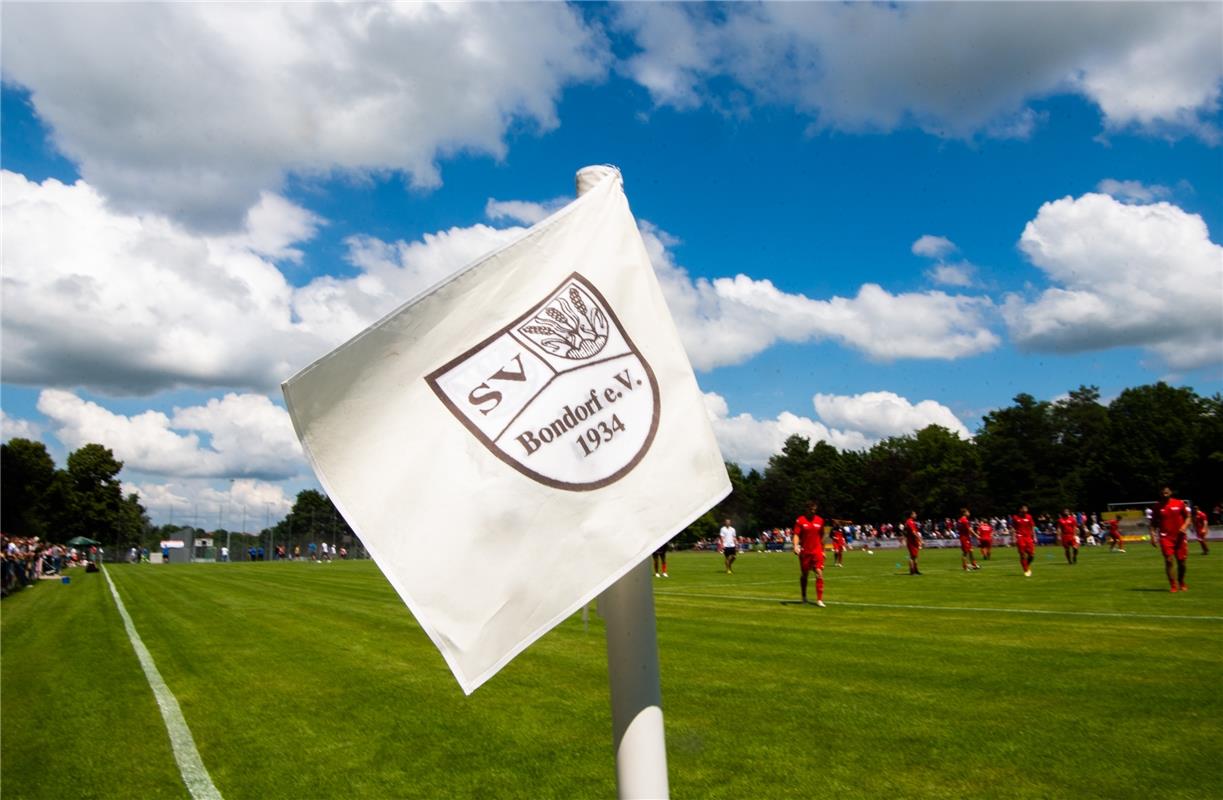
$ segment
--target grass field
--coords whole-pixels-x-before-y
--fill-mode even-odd
[[[788,554],[745,554],[728,576],[715,553],[672,553],[669,579],[655,582],[671,787],[675,798],[1220,798],[1223,792],[1223,555],[1191,556],[1188,594],[1168,594],[1157,553],[1135,543],[1125,555],[1087,549],[1073,568],[1053,548],[1040,548],[1033,578],[1020,576],[1013,550],[1000,550],[980,573],[961,573],[956,551],[925,551],[922,577],[904,576],[897,553],[848,554],[845,569],[828,568],[827,609],[781,603],[797,596],[797,561]],[[110,566],[109,570],[139,632],[180,704],[212,780],[225,798],[604,798],[616,795],[602,624],[592,612],[588,626],[576,615],[537,643],[471,697],[465,699],[440,657],[371,562]],[[0,790],[5,798],[187,798],[156,706],[103,578],[76,571],[69,585],[48,582],[4,600],[0,634]]]

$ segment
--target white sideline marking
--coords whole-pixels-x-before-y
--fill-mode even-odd
[[[222,800],[222,796],[213,783],[203,763],[177,701],[160,674],[149,652],[141,640],[108,572],[103,565],[102,571],[105,576],[132,645],[155,697],[169,735],[173,753],[185,785],[195,800]]]
[[[825,600],[829,606],[837,605],[863,607],[962,612],[975,612],[1102,617],[1138,619],[1216,621],[1223,621],[1223,616],[1194,615],[1142,614],[1119,612],[1099,612],[977,607],[952,607],[927,605],[871,603]],[[655,595],[701,599],[706,598],[747,601],[786,602],[792,598],[728,595],[685,592],[656,591]]]

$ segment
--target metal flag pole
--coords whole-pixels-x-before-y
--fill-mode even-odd
[[[662,800],[669,797],[665,740],[661,700],[660,674],[650,565],[648,559],[627,573],[599,597],[598,610],[605,621],[609,679],[618,792],[620,800]],[[579,196],[616,169],[608,166],[590,166],[577,171],[576,182]]]

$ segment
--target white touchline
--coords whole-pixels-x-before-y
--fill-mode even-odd
[[[132,645],[156,699],[169,735],[173,753],[185,785],[195,800],[222,800],[222,796],[213,783],[203,763],[177,701],[160,674],[149,652],[141,640],[108,572],[103,565],[102,569]]]
[[[1223,616],[1199,615],[1140,614],[1120,612],[1101,612],[975,607],[954,607],[926,605],[871,603],[829,600],[826,604],[847,606],[961,612],[982,612],[1045,615],[1102,617],[1137,619],[1213,621],[1218,622],[1223,621]],[[718,599],[747,601],[786,602],[789,598],[754,596],[743,596],[686,592],[655,591],[656,596],[684,597],[695,599]]]

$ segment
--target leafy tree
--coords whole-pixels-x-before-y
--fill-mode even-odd
[[[1113,447],[1111,424],[1107,407],[1100,403],[1099,389],[1094,386],[1080,386],[1065,398],[1057,401],[1052,405],[1051,416],[1055,439],[1062,452],[1059,462],[1063,465],[1060,477],[1062,496],[1076,509],[1104,509],[1109,501],[1118,496],[1117,488],[1108,466]]]
[[[1062,467],[1048,402],[1038,401],[1029,394],[1021,393],[1015,397],[1013,406],[986,414],[976,438],[991,505],[1001,511],[1012,510],[1025,503],[1035,510],[1059,509],[1070,499],[1064,497],[1057,477]]]
[[[964,505],[978,513],[982,512],[985,499],[981,490],[980,462],[974,442],[962,439],[950,430],[937,425],[929,425],[913,436],[910,452],[914,468],[910,479],[909,494],[916,499],[916,509],[922,517],[955,517]]]
[[[15,438],[0,447],[0,524],[6,533],[17,536],[46,536],[48,532],[46,503],[56,471],[54,462],[43,443],[21,438]]]
[[[1118,491],[1128,499],[1139,500],[1154,499],[1161,484],[1169,483],[1180,491],[1196,483],[1198,435],[1211,408],[1189,388],[1174,388],[1160,381],[1156,384],[1126,389],[1111,403],[1108,410],[1114,445],[1110,468],[1118,484]]]
[[[76,496],[80,527],[91,537],[108,544],[117,545],[130,537],[129,520],[124,511],[124,499],[117,476],[123,465],[108,448],[92,442],[69,454],[67,461],[67,472]]]

